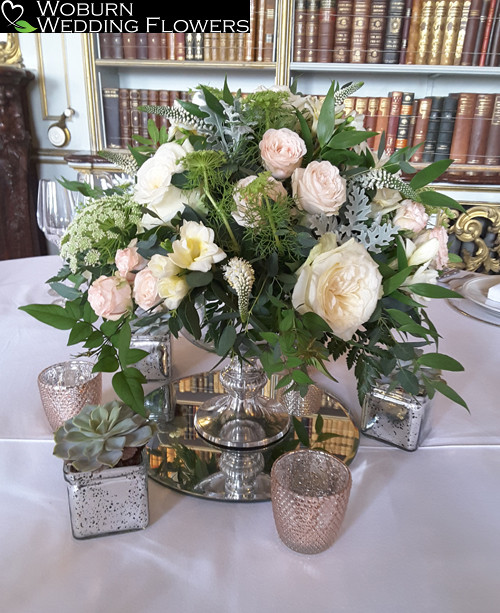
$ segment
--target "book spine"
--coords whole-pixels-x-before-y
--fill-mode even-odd
[[[185,33],[185,57],[186,61],[193,61],[194,59],[194,34],[192,33]]]
[[[346,98],[344,102],[344,107],[343,114],[344,118],[347,118],[354,110],[356,102],[356,97],[352,96],[347,98]]]
[[[172,106],[174,101],[172,98],[172,92],[169,90],[160,90],[158,94],[158,102],[160,106]],[[163,116],[159,116],[159,123],[158,127],[160,128],[164,127],[168,130],[169,122],[167,118]]]
[[[148,59],[153,60],[162,60],[167,59],[167,48],[166,35],[159,33],[148,33]]]
[[[124,59],[137,59],[137,34],[133,33],[123,33],[122,35],[123,55]]]
[[[178,61],[185,61],[185,33],[174,33],[175,51],[175,59]]]
[[[415,131],[416,123],[418,108],[420,100],[418,99],[414,99],[411,112],[408,130],[408,136],[407,140],[408,146],[411,146],[413,142]]]
[[[368,29],[367,52],[366,62],[372,64],[382,64],[384,39],[386,26],[387,0],[372,0],[370,16],[368,24]]]
[[[143,60],[148,59],[148,50],[147,33],[137,33],[136,38],[136,59]]]
[[[264,33],[263,52],[263,61],[269,62],[273,61],[274,49],[274,40],[275,18],[275,10],[276,0],[266,0],[265,7]]]
[[[194,60],[199,61],[204,61],[204,33],[195,33],[194,46]]]
[[[403,20],[405,12],[405,0],[389,0],[388,13],[384,43],[383,64],[397,64],[399,60],[401,40],[402,34]]]
[[[410,25],[407,48],[405,59],[405,64],[416,64],[416,55],[418,44],[422,5],[422,0],[413,0],[411,10]]]
[[[480,62],[481,52],[486,25],[490,7],[491,5],[491,0],[483,0],[480,17],[479,18],[478,30],[474,47],[474,51],[472,63],[473,66],[479,66]]]
[[[453,65],[455,58],[457,42],[461,19],[463,6],[463,0],[451,0],[448,7],[445,22],[441,49],[440,54],[439,64],[444,65]]]
[[[401,36],[400,52],[399,59],[399,64],[406,64],[406,56],[408,47],[409,37],[409,33],[411,22],[411,15],[413,0],[406,0],[405,9],[403,17]]]
[[[469,145],[467,157],[467,164],[477,165],[485,163],[486,148],[488,140],[488,133],[491,126],[491,122],[493,114],[493,107],[495,99],[495,94],[487,93],[489,94],[478,94],[476,101]]]
[[[112,41],[113,35],[108,33],[101,33],[98,35],[99,45],[99,55],[100,59],[112,59],[113,57]]]
[[[153,106],[159,106],[159,92],[156,90],[148,90],[148,105]],[[152,119],[158,128],[160,127],[160,116],[153,114],[148,114],[148,119]]]
[[[119,97],[118,88],[103,88],[102,92],[103,102],[103,112],[105,131],[105,141],[107,147],[120,147],[120,126],[119,119],[120,115],[119,110]]]
[[[430,114],[432,103],[432,97],[427,97],[419,100],[413,140],[412,141],[412,146],[422,144],[412,157],[412,162],[422,162],[423,156],[423,149],[426,139]]]
[[[391,100],[386,135],[386,141],[385,148],[386,152],[390,154],[394,153],[396,146],[397,131],[398,127],[400,114],[403,95],[403,92],[399,91],[394,91],[389,94]]]
[[[460,65],[463,51],[465,38],[471,5],[471,0],[464,0],[459,26],[456,43],[454,60],[453,65]]]
[[[130,143],[131,137],[130,108],[129,90],[124,88],[119,88],[119,114],[120,136],[120,146],[123,148],[127,148]]]
[[[367,54],[368,32],[370,13],[370,4],[369,0],[355,0],[354,5],[352,28],[351,36],[350,63],[365,63]]]
[[[140,135],[145,138],[149,138],[148,125],[148,115],[145,111],[140,111]],[[143,89],[139,90],[140,101],[140,106],[144,106],[148,104],[148,90]]]
[[[370,97],[368,100],[364,126],[367,131],[376,131],[377,117],[378,112],[379,108],[379,97]],[[372,136],[366,141],[369,148],[373,149],[374,147],[376,136]]]
[[[249,62],[254,61],[255,38],[256,30],[256,0],[250,0],[250,31],[244,34],[244,61]]]
[[[333,57],[333,61],[337,63],[347,63],[349,60],[353,14],[354,5],[353,0],[338,0],[337,7],[337,18],[336,22],[334,46]]]
[[[294,62],[304,62],[305,35],[306,29],[307,7],[306,0],[296,0],[294,18],[294,32],[293,55]]]
[[[123,52],[122,33],[113,33],[111,39],[111,59],[123,59]]]
[[[408,146],[409,142],[408,140],[411,117],[413,110],[413,104],[415,96],[413,92],[403,92],[399,118],[396,135],[395,148],[396,151],[404,148]]]
[[[467,161],[467,154],[469,146],[473,118],[477,94],[472,93],[459,93],[455,122],[454,131],[451,144],[449,156],[456,164],[465,164]]]
[[[423,0],[421,12],[420,25],[420,30],[415,60],[415,64],[422,65],[427,63],[427,53],[430,45],[431,23],[434,7],[434,0]]]
[[[482,0],[471,0],[463,46],[461,61],[461,65],[469,66],[473,65],[474,50],[479,28],[479,21],[481,13],[482,4]]]
[[[492,32],[492,42],[488,64],[488,66],[492,67],[496,67],[500,66],[500,8]]]
[[[382,136],[384,133],[384,139],[387,129],[390,109],[391,99],[388,95],[387,97],[379,97],[379,105],[377,119],[376,124],[376,128],[377,134],[374,139],[373,150],[377,151],[379,147]]]
[[[318,38],[317,43],[318,50],[317,61],[321,63],[331,63],[333,59],[333,43],[335,30],[336,8],[336,0],[321,0],[320,4],[319,13]]]
[[[485,152],[485,159],[484,163],[489,166],[500,166],[500,95],[496,95],[493,105],[491,124],[488,136],[487,144]]]
[[[368,97],[356,97],[354,109],[357,114],[365,116],[367,112],[368,108]]]
[[[245,62],[245,33],[237,33],[235,35],[236,57],[236,61],[241,62]],[[203,45],[202,48],[203,51]]]
[[[443,39],[446,16],[447,0],[437,0],[434,7],[432,20],[431,21],[431,34],[429,44],[429,51],[427,57],[427,64],[431,65],[435,65],[439,64],[441,53],[441,47]]]
[[[319,5],[319,0],[309,0],[307,5],[305,29],[304,50],[304,62],[317,62],[317,57],[318,31],[319,13],[320,3]]]
[[[256,0],[257,7],[256,26],[256,38],[255,61],[260,62],[264,61],[264,47],[265,31],[266,9],[266,0]]]
[[[136,135],[140,135],[140,112],[138,109],[140,102],[140,94],[138,89],[129,89],[130,107],[130,122],[131,134],[133,145],[137,145],[139,143],[132,137]]]
[[[422,161],[428,163],[433,162],[437,141],[441,116],[441,111],[444,98],[437,96],[432,97],[432,102],[430,110],[425,143],[423,149]]]
[[[497,0],[491,0],[489,9],[485,25],[482,44],[480,52],[479,61],[479,66],[483,66],[487,65],[487,56],[493,24],[496,12],[497,6]]]
[[[449,159],[456,115],[458,100],[458,95],[451,94],[444,99],[435,152],[434,161],[445,159]]]

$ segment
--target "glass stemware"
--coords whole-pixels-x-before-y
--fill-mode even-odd
[[[41,179],[39,182],[37,202],[37,219],[38,225],[48,240],[58,247],[59,249],[62,237],[73,218],[75,210],[75,201],[72,193],[55,180]]]

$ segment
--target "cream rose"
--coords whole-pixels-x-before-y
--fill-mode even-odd
[[[95,313],[99,316],[109,320],[117,320],[123,315],[132,310],[132,290],[127,280],[120,276],[107,277],[103,275],[94,281],[89,288],[88,293],[88,300]]]
[[[442,270],[447,265],[449,260],[448,245],[448,235],[446,230],[443,226],[439,226],[432,229],[424,231],[416,237],[414,242],[418,246],[424,245],[433,240],[437,241],[437,250],[431,262],[430,266],[438,270]]]
[[[169,254],[170,259],[178,268],[205,272],[209,271],[212,265],[226,258],[225,252],[216,245],[214,241],[214,231],[200,223],[185,220],[180,230],[180,238],[172,243],[173,253]]]
[[[291,176],[294,170],[300,166],[303,158],[307,151],[305,143],[298,134],[287,128],[270,129],[265,132],[259,146],[263,163],[266,169],[270,171],[275,178],[281,180],[285,179]]]
[[[399,228],[404,230],[408,230],[416,233],[421,231],[426,227],[429,217],[423,205],[412,200],[406,199],[401,202],[400,206],[397,210],[393,220],[394,225]]]
[[[232,212],[232,216],[238,224],[247,227],[251,227],[255,225],[255,221],[251,219],[248,213],[249,203],[249,197],[242,195],[241,190],[253,182],[258,177],[255,175],[251,175],[238,181],[235,186],[234,191],[233,198],[237,206],[237,210]],[[287,198],[287,192],[282,183],[271,177],[269,177],[265,194],[271,199],[275,201],[281,198]],[[256,200],[260,206],[262,203],[262,195],[257,195]]]
[[[382,278],[377,265],[363,246],[352,239],[337,247],[334,235],[324,234],[318,247],[298,271],[298,279],[293,292],[292,299],[293,306],[299,313],[314,312],[324,319],[330,326],[335,335],[346,341],[370,318],[381,295]]]
[[[158,281],[157,279],[149,268],[144,268],[143,270],[139,271],[135,277],[133,289],[133,296],[139,307],[145,310],[149,310],[159,302],[160,298],[158,294]]]
[[[126,278],[130,282],[134,281],[135,273],[146,266],[147,262],[138,252],[136,247],[137,239],[133,239],[127,248],[118,250],[115,255],[115,264],[121,276]]]
[[[346,199],[346,180],[340,176],[339,169],[327,161],[312,161],[304,168],[297,168],[292,174],[292,190],[300,208],[312,214],[321,214],[332,215],[336,214]]]
[[[401,200],[401,195],[399,191],[389,188],[378,188],[371,203],[372,213],[375,216],[387,213],[397,208]]]

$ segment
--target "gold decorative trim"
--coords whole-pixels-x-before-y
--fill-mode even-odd
[[[42,119],[45,120],[56,121],[60,119],[60,115],[49,115],[48,102],[43,55],[42,41],[40,33],[35,33],[37,61],[38,69],[38,77]],[[62,52],[63,70],[66,95],[66,108],[71,108],[70,90],[69,83],[66,44],[65,33],[60,34],[61,40]]]
[[[481,268],[485,272],[491,272],[496,273],[500,272],[500,205],[491,205],[483,204],[470,207],[460,215],[450,229],[449,233],[454,234],[461,244],[460,253],[463,260],[463,267],[469,271],[476,271]]]
[[[7,65],[19,68],[24,68],[19,41],[19,35],[16,33],[6,33],[7,39],[5,42],[0,42],[0,65]]]
[[[276,70],[275,83],[279,86],[288,86],[290,81],[290,66],[292,47],[292,17],[294,9],[294,0],[278,0],[277,7],[277,13],[278,17],[277,26],[276,59]]]
[[[100,115],[99,94],[97,85],[96,64],[94,40],[92,34],[81,34],[82,39],[84,62],[86,92],[88,116],[88,121],[91,152],[95,153],[103,149],[103,137],[101,124],[99,119]]]

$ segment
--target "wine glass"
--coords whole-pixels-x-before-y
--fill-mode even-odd
[[[37,203],[37,219],[38,225],[48,240],[59,248],[63,236],[74,216],[75,208],[75,201],[72,193],[55,180],[43,179],[39,180]]]

